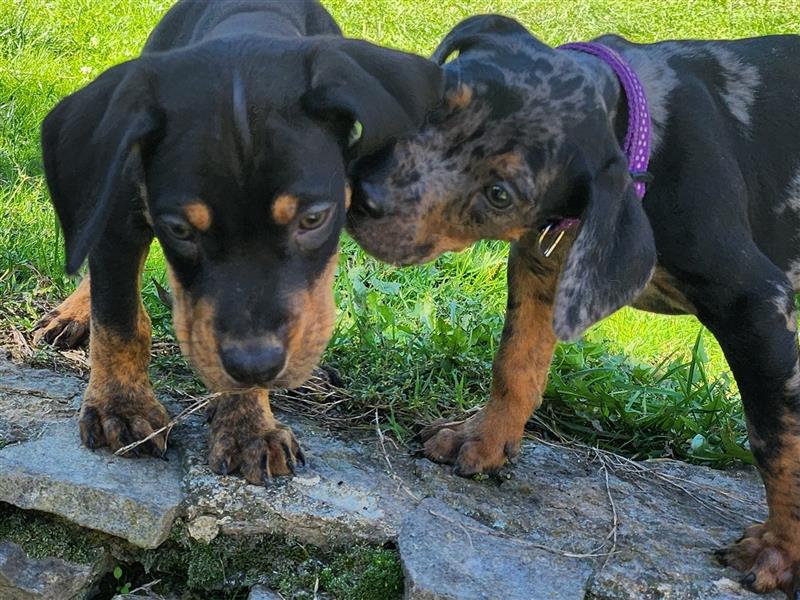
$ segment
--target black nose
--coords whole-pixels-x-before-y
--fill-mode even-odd
[[[227,344],[223,343],[220,352],[222,362],[226,372],[239,383],[249,385],[268,384],[283,370],[286,360],[286,349],[278,343],[259,343],[255,342],[245,343],[239,342]]]
[[[367,182],[359,182],[355,200],[356,206],[372,218],[381,218],[385,213],[385,195],[382,190],[381,187]]]

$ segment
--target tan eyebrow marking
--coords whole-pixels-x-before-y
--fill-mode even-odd
[[[352,188],[349,182],[345,183],[345,209],[348,210],[350,209],[352,198]]]
[[[199,231],[206,231],[210,228],[212,220],[211,212],[207,205],[199,200],[188,204],[183,207],[184,213],[189,223]]]
[[[272,206],[272,218],[277,224],[286,225],[295,217],[299,204],[298,198],[290,194],[280,194],[275,200]]]
[[[467,85],[461,84],[458,89],[448,95],[447,101],[449,106],[454,109],[464,109],[472,102],[473,96],[473,89]]]
[[[520,153],[516,151],[512,151],[496,156],[490,159],[490,165],[504,175],[509,176],[514,176],[519,174],[522,170],[524,166],[524,159]]]

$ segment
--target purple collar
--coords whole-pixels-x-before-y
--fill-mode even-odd
[[[647,171],[650,157],[651,140],[652,136],[650,112],[645,92],[640,80],[630,65],[623,57],[608,46],[595,42],[575,42],[562,45],[558,48],[590,54],[599,58],[609,65],[619,79],[627,99],[628,115],[628,129],[624,140],[623,149],[627,158],[631,175],[634,181],[634,188],[639,199],[643,198],[646,192]],[[540,248],[548,234],[553,234],[555,239],[543,253],[549,257],[564,235],[566,230],[578,223],[579,219],[564,219],[559,222],[547,225],[542,231],[539,240]]]

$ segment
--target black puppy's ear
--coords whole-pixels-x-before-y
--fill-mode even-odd
[[[365,41],[346,39],[335,39],[315,47],[309,66],[309,90],[304,94],[303,103],[308,111],[320,117],[344,116],[353,127],[348,144],[353,155],[363,156],[374,152],[393,139],[418,129],[429,111],[442,102],[444,82],[441,69],[431,61],[415,55],[374,45]]]
[[[113,210],[123,202],[132,200],[140,194],[138,186],[143,184],[141,146],[159,127],[158,119],[151,105],[147,76],[131,61],[108,70],[89,85],[61,101],[46,117],[42,126],[42,144],[45,173],[52,201],[64,233],[66,252],[66,271],[71,274],[79,269],[104,229]]]
[[[457,52],[464,53],[472,49],[496,47],[498,44],[502,44],[505,36],[530,35],[527,29],[517,21],[508,17],[490,14],[473,16],[466,19],[454,27],[445,37],[433,53],[432,60],[438,64],[444,64],[450,56]]]
[[[581,218],[580,230],[572,245],[561,274],[554,310],[554,333],[563,341],[575,340],[591,325],[634,300],[651,278],[656,263],[656,251],[652,230],[640,199],[636,196],[624,156],[617,155],[602,166],[594,177],[589,177],[583,185],[588,188],[588,204]]]

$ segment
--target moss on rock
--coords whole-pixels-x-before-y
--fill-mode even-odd
[[[38,559],[50,557],[54,557],[81,564],[91,564],[103,554],[105,543],[102,535],[93,533],[52,516],[32,511],[25,511],[8,504],[0,503],[0,540],[13,542],[21,547],[29,557]]]
[[[330,597],[345,600],[390,599],[402,597],[403,577],[396,550],[366,545],[356,545],[346,548],[323,550],[275,536],[218,537],[208,544],[189,538],[183,521],[177,520],[167,541],[158,548],[151,550],[138,549],[117,538],[78,527],[56,517],[0,503],[0,539],[17,543],[32,558],[54,557],[89,565],[108,553],[114,558],[108,565],[119,564],[134,587],[160,578],[161,583],[157,591],[179,593],[182,597],[226,600],[246,597],[245,590],[257,584],[264,584],[291,598],[313,597],[315,587]],[[96,598],[106,598],[104,587]],[[107,588],[112,589],[114,583],[109,576]]]

